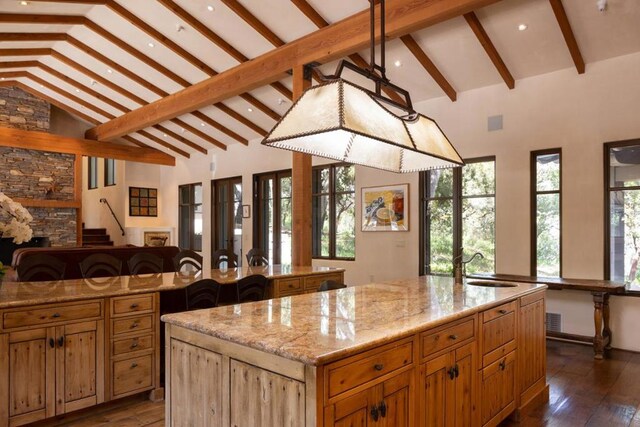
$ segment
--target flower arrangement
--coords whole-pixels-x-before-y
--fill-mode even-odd
[[[15,244],[20,244],[31,240],[33,232],[29,225],[33,218],[29,212],[21,204],[14,201],[3,193],[0,191],[0,214],[4,213],[3,217],[9,217],[8,222],[0,221],[0,236],[8,237],[12,237]]]

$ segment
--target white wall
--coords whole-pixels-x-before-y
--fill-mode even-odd
[[[496,266],[499,273],[530,274],[529,202],[529,167],[530,151],[561,146],[563,157],[563,272],[565,277],[601,279],[603,275],[603,142],[640,137],[638,110],[640,103],[640,53],[588,64],[586,75],[577,75],[574,68],[517,81],[514,91],[498,85],[460,93],[455,104],[445,97],[417,104],[418,110],[437,120],[464,158],[496,155],[497,189]],[[314,264],[346,267],[346,280],[350,285],[418,275],[419,232],[418,219],[418,174],[398,175],[361,167],[356,167],[356,260],[352,262],[314,261]],[[291,168],[291,153],[260,146],[256,139],[247,147],[237,144],[230,146],[227,152],[212,150],[209,156],[195,154],[189,161],[178,158],[176,168],[127,164],[127,172],[133,168],[132,183],[148,182],[147,186],[160,188],[161,223],[177,227],[177,186],[202,181],[204,190],[204,221],[203,252],[208,263],[210,256],[210,181],[214,179],[243,176],[244,204],[252,204],[250,192],[253,173]],[[360,189],[365,186],[410,183],[410,231],[405,233],[361,233],[360,228]],[[549,292],[548,311],[563,313],[563,331],[587,335],[593,333],[593,311],[590,295],[582,292]],[[640,299],[613,297],[612,302],[612,323],[615,347],[640,350],[640,340],[632,325],[640,323]],[[504,130],[487,132],[487,116],[504,115]],[[252,247],[252,219],[244,219],[243,252]]]

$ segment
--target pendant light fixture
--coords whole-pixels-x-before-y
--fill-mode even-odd
[[[380,0],[381,65],[375,63],[375,1],[370,1],[371,39],[370,43],[371,57],[369,68],[364,69],[344,60],[340,62],[334,75],[325,76],[316,69],[316,74],[320,76],[321,84],[308,88],[292,106],[261,143],[265,145],[399,173],[403,173],[460,166],[464,164],[461,158],[435,121],[413,110],[409,92],[391,83],[386,76],[385,59],[385,0]],[[355,72],[374,83],[374,89],[370,90],[343,79],[342,74],[345,69]],[[383,89],[397,93],[405,102],[398,102],[382,94]]]

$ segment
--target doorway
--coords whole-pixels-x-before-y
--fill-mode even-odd
[[[242,178],[240,177],[212,180],[212,193],[211,198],[213,207],[212,212],[213,235],[212,236],[212,252],[221,249],[232,249],[238,259],[238,265],[242,265]]]

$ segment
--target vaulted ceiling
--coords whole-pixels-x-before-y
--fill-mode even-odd
[[[102,123],[183,89],[367,8],[368,0],[59,0],[0,0],[0,83],[5,86],[14,82],[92,124]],[[609,0],[607,10],[599,13],[595,0],[504,0],[389,42],[387,47],[388,75],[393,82],[410,90],[414,102],[445,96],[454,101],[461,92],[489,85],[502,84],[506,90],[516,90],[520,79],[571,67],[578,73],[589,72],[589,63],[640,51],[640,2],[635,0]],[[291,105],[291,82],[289,78],[159,124],[126,137],[129,142],[159,149],[172,155],[187,157],[194,153],[223,149],[230,144],[243,144],[265,134]],[[348,57],[355,63],[366,62],[368,51]],[[322,70],[329,71],[335,64],[325,64]],[[528,27],[523,32],[517,28],[521,23]]]

